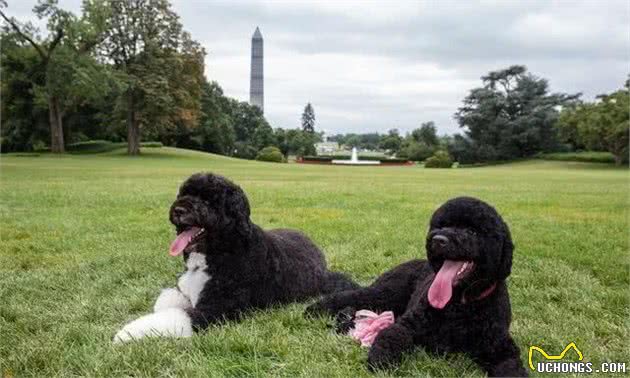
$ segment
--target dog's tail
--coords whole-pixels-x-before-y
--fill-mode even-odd
[[[361,287],[360,285],[356,283],[350,278],[346,275],[342,273],[329,271],[327,273],[327,277],[326,282],[324,286],[322,294],[329,294],[340,291],[357,289]]]

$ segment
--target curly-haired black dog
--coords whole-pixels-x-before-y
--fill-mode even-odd
[[[264,231],[251,221],[249,203],[242,189],[227,179],[217,175],[200,173],[192,176],[181,186],[177,198],[170,208],[170,220],[175,226],[178,235],[170,247],[170,254],[176,256],[183,253],[186,269],[180,277],[176,288],[164,289],[154,305],[154,313],[140,318],[126,325],[115,337],[115,341],[125,341],[153,334],[167,336],[191,336],[194,330],[202,330],[211,323],[236,318],[249,309],[264,308],[271,305],[295,301],[322,294],[360,287],[340,273],[332,272],[327,269],[324,255],[308,237],[298,231],[283,229]]]
[[[396,317],[395,323],[379,333],[369,351],[368,365],[371,369],[391,366],[399,362],[403,353],[418,345],[433,353],[463,352],[473,358],[491,376],[526,376],[527,372],[520,361],[519,349],[510,336],[511,308],[505,280],[511,272],[513,245],[508,227],[494,208],[479,200],[467,196],[448,200],[433,215],[426,240],[427,260],[413,260],[398,266],[382,275],[369,287],[335,293],[310,306],[306,313],[337,315],[338,327],[344,331],[352,326],[352,315],[356,309],[369,309],[375,311],[392,310]]]

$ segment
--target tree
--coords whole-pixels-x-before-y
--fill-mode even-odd
[[[291,129],[287,130],[281,129],[276,129],[274,132],[276,139],[276,144],[285,156],[293,154],[299,157],[309,155],[315,155],[316,151],[314,145],[317,142],[321,140],[319,134],[305,132],[299,129]]]
[[[32,10],[40,19],[47,18],[49,33],[44,39],[36,35],[36,29],[30,24],[21,24],[12,17],[7,17],[1,9],[7,6],[6,1],[0,1],[0,15],[18,36],[30,44],[38,54],[39,62],[45,73],[43,88],[45,88],[49,112],[49,120],[51,143],[51,151],[55,153],[61,153],[65,151],[62,121],[63,114],[59,103],[59,99],[57,95],[53,90],[54,73],[51,71],[53,56],[56,50],[60,45],[66,29],[71,21],[72,14],[59,8],[56,0],[40,0]]]
[[[256,128],[252,137],[252,145],[258,150],[262,149],[269,146],[275,146],[276,140],[272,127],[265,121]]]
[[[23,45],[21,38],[14,33],[2,33],[1,40],[0,60],[2,76],[0,83],[2,96],[0,113],[2,117],[1,136],[2,144],[1,148],[3,152],[20,151],[27,151],[42,146],[45,140],[50,140],[50,126],[48,122],[47,110],[41,109],[35,104],[34,86],[45,83],[45,72],[41,67],[39,55],[31,45]]]
[[[419,143],[415,142],[412,142],[402,147],[398,157],[405,157],[410,160],[415,161],[423,161],[428,158],[432,156],[436,150],[436,147],[430,146],[423,142]]]
[[[345,144],[350,147],[360,147],[361,145],[361,138],[359,135],[355,134],[348,134],[344,139],[343,145],[344,144]]]
[[[481,160],[492,160],[509,159],[528,156],[538,152],[552,150],[557,143],[554,125],[558,117],[558,107],[575,100],[580,95],[549,94],[547,81],[529,74],[524,66],[512,66],[506,69],[492,72],[482,78],[483,87],[473,89],[465,99],[463,106],[459,108],[454,116],[477,152],[477,158]]]
[[[174,127],[178,123],[194,126],[199,115],[199,100],[203,78],[203,60],[205,53],[198,43],[192,40],[189,34],[184,32],[177,16],[167,0],[134,0],[122,1],[110,0],[106,2],[111,10],[106,21],[106,31],[104,40],[100,47],[100,53],[114,65],[124,79],[125,89],[120,106],[126,114],[128,153],[132,155],[140,154],[141,126],[159,128]]]
[[[232,155],[234,150],[234,145],[236,137],[231,117],[230,100],[223,95],[222,89],[217,82],[208,83],[204,81],[202,86],[200,127],[197,130],[201,140],[201,149],[205,151],[226,155]]]
[[[625,89],[619,90],[610,94],[600,95],[595,103],[580,103],[563,110],[558,121],[561,138],[565,141],[584,145],[588,148],[594,150],[607,150],[614,155],[616,165],[621,165],[628,156],[628,149],[630,129],[630,98],[627,85]]]
[[[412,136],[415,142],[422,143],[428,146],[434,147],[438,146],[439,142],[437,134],[437,130],[435,125],[433,121],[429,121],[422,124],[420,128],[412,131]]]
[[[423,161],[432,156],[437,150],[440,144],[440,141],[437,135],[437,130],[433,120],[422,124],[420,128],[414,130],[403,139],[398,156],[407,158],[414,161]]]
[[[379,146],[383,149],[387,150],[391,153],[395,154],[400,150],[402,143],[402,139],[397,128],[389,130],[387,135],[382,136]]]
[[[261,127],[269,127],[269,126],[260,108],[245,102],[241,102],[231,99],[230,102],[230,112],[231,122],[234,128],[237,141],[249,144],[253,144],[253,138],[257,129]]]
[[[307,103],[307,104],[302,115],[302,129],[304,132],[313,133],[315,132],[315,115],[314,110],[311,104],[312,103]]]

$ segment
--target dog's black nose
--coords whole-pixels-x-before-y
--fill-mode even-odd
[[[434,248],[444,248],[448,245],[450,241],[449,241],[448,237],[439,234],[432,237],[432,241],[431,241]]]

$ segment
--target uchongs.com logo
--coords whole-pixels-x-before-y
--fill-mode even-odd
[[[589,361],[584,361],[584,355],[576,345],[575,342],[570,342],[559,355],[550,355],[540,347],[534,345],[530,346],[528,356],[529,367],[533,371],[540,373],[587,373],[626,373],[626,362],[604,362],[596,366],[596,365]],[[573,350],[577,356],[577,361],[567,361],[567,352]],[[534,363],[533,356],[535,351],[542,355],[542,360]]]

